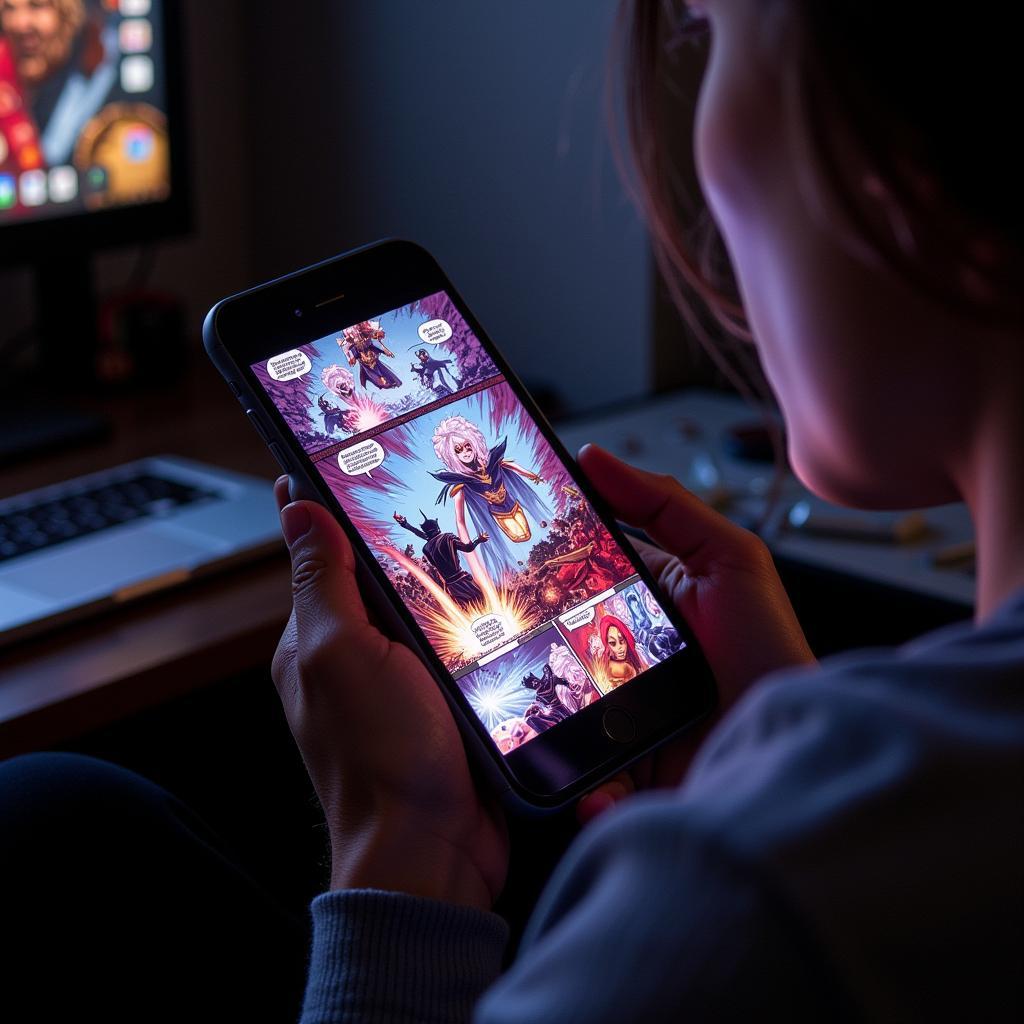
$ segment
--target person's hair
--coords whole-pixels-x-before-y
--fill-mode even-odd
[[[466,466],[457,459],[454,450],[455,437],[459,437],[469,442],[479,464],[486,466],[489,454],[489,450],[482,432],[478,427],[463,416],[452,416],[441,420],[435,429],[432,439],[434,450],[438,458],[450,472],[466,473]]]
[[[585,671],[566,644],[551,643],[549,650],[548,663],[556,676],[581,685],[586,683],[588,679]]]
[[[335,364],[322,368],[321,375],[322,384],[331,392],[340,397],[347,391],[351,393],[355,387],[355,382],[353,374],[348,369]]]
[[[633,634],[621,619],[613,615],[606,615],[600,620],[599,627],[600,636],[605,648],[603,657],[606,662],[611,661],[608,640],[608,635],[611,628],[616,628],[625,641],[627,650],[626,663],[630,664],[637,672],[643,671],[644,666],[637,651]]]
[[[1020,158],[1010,145],[1020,93],[1016,33],[991,12],[947,14],[941,9],[897,4],[881,7],[852,0],[763,0],[765,35],[784,26],[796,41],[794,60],[782,73],[794,76],[791,95],[801,98],[803,126],[826,185],[841,205],[855,233],[855,242],[913,283],[973,319],[1017,326],[1024,320],[1024,179]],[[625,50],[625,103],[634,193],[648,222],[658,265],[673,302],[704,347],[714,349],[690,303],[696,297],[734,337],[750,334],[730,278],[714,272],[722,260],[710,220],[683,226],[677,174],[664,131],[664,108],[683,40],[697,35],[702,25],[680,0],[621,0],[618,37]],[[855,148],[855,160],[839,154],[837,125]],[[693,227],[705,233],[704,245],[695,244]],[[721,352],[708,352],[723,370]],[[698,218],[692,207],[682,216]]]

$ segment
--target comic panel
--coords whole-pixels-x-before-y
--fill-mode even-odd
[[[557,621],[557,625],[602,692],[607,693],[686,646],[642,579],[637,581],[562,615]]]
[[[312,454],[373,431],[392,420],[400,420],[465,390],[481,387],[499,372],[445,292],[439,292],[370,320],[351,325],[318,340],[278,354],[251,367],[306,452]]]
[[[631,564],[605,529],[507,383],[501,382],[351,445],[315,464],[376,557],[450,671],[457,672],[491,651],[634,574]]]
[[[501,752],[506,754],[596,700],[600,695],[581,664],[556,628],[547,626],[509,649],[503,648],[480,662],[477,668],[459,677],[458,684],[473,710],[482,721]]]

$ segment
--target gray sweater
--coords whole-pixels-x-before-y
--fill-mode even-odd
[[[358,890],[323,894],[313,902],[314,942],[302,1022],[564,1022],[810,1020],[1024,1020],[1024,591],[982,627],[952,626],[897,650],[864,651],[831,659],[815,670],[780,673],[761,681],[707,740],[680,789],[634,796],[584,831],[569,850],[538,903],[514,963],[500,975],[507,928],[498,916],[388,891]]]

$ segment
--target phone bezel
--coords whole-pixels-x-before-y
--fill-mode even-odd
[[[635,760],[674,733],[702,719],[715,706],[716,692],[712,675],[694,635],[622,534],[611,511],[594,491],[537,406],[438,264],[424,249],[408,241],[386,240],[349,252],[222,300],[211,310],[204,328],[204,339],[211,356],[245,405],[262,413],[263,425],[300,465],[319,496],[340,521],[366,570],[372,575],[450,701],[457,706],[511,789],[531,806],[559,807]],[[448,295],[562,462],[571,478],[595,510],[687,642],[681,650],[506,755],[502,755],[453,678],[420,629],[411,611],[399,600],[379,564],[252,371],[251,366],[287,349],[310,343],[350,324],[369,319],[440,291]],[[611,708],[624,710],[636,724],[636,739],[626,743],[612,739],[601,726]],[[679,684],[679,673],[685,673],[686,684]]]

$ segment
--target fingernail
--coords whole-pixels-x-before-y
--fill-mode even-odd
[[[308,510],[304,503],[296,502],[287,505],[282,509],[281,514],[282,531],[287,545],[291,547],[311,529],[311,518]]]
[[[273,489],[275,499],[279,512],[282,510],[285,504],[289,503],[290,499],[288,495],[288,480],[287,476],[281,475],[275,482]]]

